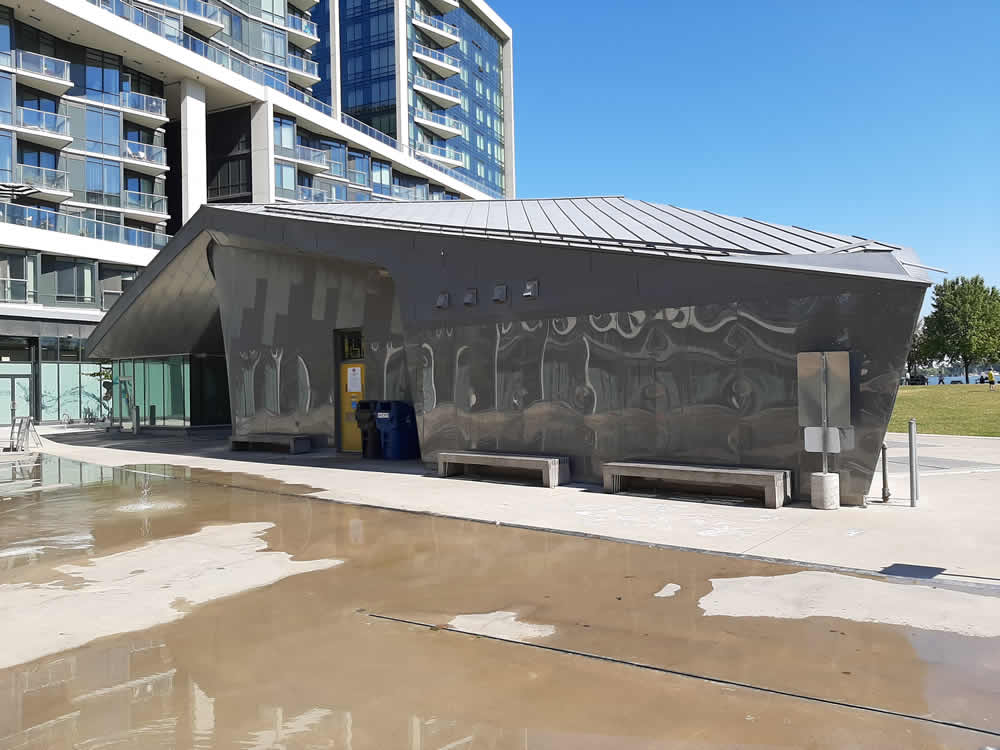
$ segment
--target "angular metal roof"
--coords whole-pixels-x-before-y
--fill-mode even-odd
[[[895,251],[902,247],[857,236],[834,234],[755,220],[613,196],[597,197],[518,200],[325,203],[321,204],[214,204],[218,208],[288,216],[341,224],[376,226],[407,230],[615,250],[630,249],[701,255],[787,255],[822,254],[844,250]]]

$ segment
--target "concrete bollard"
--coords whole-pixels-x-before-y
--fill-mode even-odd
[[[814,472],[810,476],[811,500],[812,507],[816,509],[836,509],[840,507],[839,484],[839,475],[835,473]]]

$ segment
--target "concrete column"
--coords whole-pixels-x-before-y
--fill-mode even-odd
[[[182,222],[186,223],[203,204],[207,202],[206,95],[204,86],[190,79],[184,79],[180,85],[182,197]]]
[[[330,37],[329,44],[330,48],[331,104],[335,118],[339,119],[341,111],[340,38],[339,0],[330,0],[329,4],[330,22]]]
[[[251,165],[252,199],[253,203],[271,203],[275,201],[275,182],[273,128],[273,103],[269,100],[251,104]]]
[[[409,84],[408,80],[409,62],[407,33],[408,26],[405,0],[396,0],[394,12],[396,76],[396,108],[397,130],[396,139],[405,151],[409,141]]]
[[[515,154],[514,113],[513,45],[511,39],[507,39],[502,48],[502,91],[504,114],[504,163],[505,197],[513,199],[516,195]]]

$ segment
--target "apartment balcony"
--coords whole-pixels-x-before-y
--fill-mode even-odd
[[[179,9],[182,13],[184,27],[206,37],[211,37],[223,29],[222,15],[219,7],[197,0],[179,0]]]
[[[320,77],[318,73],[318,65],[315,61],[294,55],[288,54],[286,60],[286,66],[290,80],[302,86],[309,87],[320,81]]]
[[[168,120],[165,99],[135,92],[121,92],[120,97],[121,106],[126,110],[124,118],[139,124],[155,128],[164,125]]]
[[[303,49],[308,49],[320,41],[316,24],[310,20],[299,17],[300,16],[287,15],[285,21],[285,26],[288,38],[290,42]]]
[[[443,114],[430,112],[425,110],[417,109],[414,112],[414,122],[430,131],[436,135],[444,139],[448,139],[462,135],[463,132],[461,122],[456,118]]]
[[[143,248],[159,250],[170,240],[169,235],[94,220],[71,214],[61,213],[52,210],[16,204],[0,202],[0,222],[7,224],[38,229],[94,239],[120,243]]]
[[[117,300],[123,295],[124,291],[110,290],[101,290],[101,307],[102,311],[106,311],[110,309]]]
[[[15,65],[18,76],[18,82],[26,84],[36,89],[61,96],[73,86],[70,77],[70,62],[63,60],[18,49],[15,54]]]
[[[288,0],[289,4],[304,12],[307,12],[313,8],[320,0]]]
[[[413,90],[425,96],[439,106],[446,109],[461,104],[461,96],[459,90],[455,88],[439,82],[430,80],[416,75],[413,82]]]
[[[37,301],[37,291],[28,287],[28,279],[10,278],[2,278],[0,281],[0,303],[33,303]]]
[[[393,184],[391,191],[392,197],[400,200],[411,201],[427,200],[428,190],[426,186],[419,187],[415,186],[406,186]]]
[[[121,198],[121,212],[129,218],[156,223],[169,218],[167,211],[167,200],[165,196],[134,191],[123,191]]]
[[[15,182],[33,187],[32,197],[38,199],[54,202],[61,202],[72,198],[73,194],[69,187],[68,173],[65,171],[29,165],[18,164]]]
[[[443,14],[450,12],[450,11],[459,9],[460,5],[458,0],[427,0],[430,4]]]
[[[459,59],[444,52],[427,47],[418,43],[413,44],[413,58],[437,74],[445,78],[461,73],[461,63]]]
[[[448,23],[439,18],[426,15],[415,10],[412,16],[413,25],[442,47],[446,47],[458,43],[460,39],[458,27]]]
[[[453,167],[460,167],[464,166],[464,161],[460,152],[448,147],[438,146],[428,143],[418,142],[414,144],[415,151],[437,161]]]
[[[71,144],[73,139],[70,133],[69,118],[65,115],[22,107],[17,107],[12,124],[17,133],[19,141],[26,141],[46,146],[50,148],[61,149]]]
[[[330,202],[330,194],[318,189],[305,186],[297,186],[296,196],[299,201],[312,202]]]
[[[121,153],[126,168],[135,171],[154,176],[165,173],[169,169],[166,164],[166,149],[161,146],[124,140],[123,139]]]
[[[281,158],[294,161],[299,169],[314,175],[329,171],[330,165],[329,155],[327,151],[308,147],[303,145],[296,145],[292,147],[275,144],[275,155]]]

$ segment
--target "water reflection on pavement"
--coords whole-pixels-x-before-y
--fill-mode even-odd
[[[1000,641],[990,628],[997,596],[877,580],[720,555],[661,549],[308,499],[311,488],[257,477],[159,465],[113,469],[41,455],[28,461],[0,462],[0,620],[8,624],[0,652],[0,747],[159,747],[505,749],[704,747],[984,747],[1000,743]],[[967,613],[935,622],[934,611]]]

